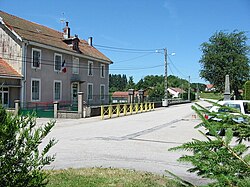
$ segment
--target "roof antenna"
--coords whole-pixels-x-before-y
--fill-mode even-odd
[[[66,20],[65,15],[63,11],[62,16],[60,19],[60,21],[62,28],[61,26],[62,31],[63,29],[65,26],[65,24]]]

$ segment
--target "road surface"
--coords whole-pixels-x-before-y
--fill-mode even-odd
[[[205,139],[194,127],[201,121],[194,117],[195,113],[191,108],[191,103],[188,104],[176,105],[165,108],[159,108],[154,111],[106,120],[102,120],[98,117],[83,119],[58,119],[56,124],[48,138],[54,137],[59,141],[52,149],[50,154],[56,153],[56,160],[48,168],[58,169],[65,168],[98,167],[104,167],[125,168],[151,172],[161,174],[166,174],[165,170],[169,170],[180,177],[197,185],[206,183],[207,181],[185,171],[192,166],[186,163],[181,163],[176,160],[183,154],[189,153],[180,151],[174,152],[168,152],[169,148],[180,145],[185,142],[192,140],[192,138]],[[46,123],[47,119],[38,119],[37,123]],[[209,105],[201,100],[200,104]]]

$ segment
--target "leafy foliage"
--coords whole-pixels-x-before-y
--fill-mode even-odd
[[[12,116],[5,111],[1,106],[0,108],[0,174],[0,182],[1,186],[9,187],[16,186],[28,186],[32,187],[41,186],[45,186],[47,183],[47,175],[41,169],[46,165],[48,165],[54,160],[55,156],[48,156],[47,153],[56,142],[55,139],[51,139],[45,147],[39,152],[39,146],[44,138],[48,135],[55,123],[56,122],[50,122],[42,127],[37,127],[35,119],[31,116],[26,117],[16,116]]]
[[[249,71],[250,69],[249,64],[249,60],[248,56],[250,48],[247,45],[247,37],[244,32],[239,32],[235,31],[231,33],[225,33],[221,31],[216,33],[209,38],[209,42],[205,42],[201,44],[201,50],[203,54],[199,62],[201,63],[202,68],[200,72],[200,76],[211,83],[215,85],[220,91],[224,90],[225,80],[225,75],[229,74],[230,78],[230,85],[236,96],[236,99],[240,97],[238,89],[242,87],[245,81],[249,79]]]
[[[185,143],[180,146],[169,149],[172,150],[182,150],[191,151],[194,153],[191,155],[185,155],[179,158],[180,161],[189,162],[194,166],[187,171],[191,172],[195,172],[200,176],[217,180],[209,186],[246,186],[250,184],[250,156],[248,151],[249,147],[242,143],[244,139],[245,141],[249,141],[250,133],[249,135],[250,121],[250,117],[240,114],[237,116],[227,113],[216,113],[210,112],[205,108],[197,104],[197,105],[192,107],[196,112],[202,121],[196,128],[198,128],[202,126],[206,128],[213,137],[208,136],[201,131],[198,131],[206,137],[206,140],[201,140],[193,139],[193,141]],[[208,120],[204,118],[204,114],[209,114],[209,116],[214,116],[218,120]],[[237,145],[233,146],[233,135],[236,135],[238,143]],[[244,121],[241,123],[236,123],[235,119],[240,117],[244,118]],[[219,133],[223,128],[225,131],[225,136],[221,136]],[[230,108],[224,107],[231,110],[234,110]]]
[[[109,86],[110,92],[121,91],[125,91],[127,84],[127,79],[126,75],[114,74],[110,74],[109,77]]]
[[[250,100],[250,81],[247,81],[245,84],[245,85],[244,92],[245,90],[244,96],[246,100]]]

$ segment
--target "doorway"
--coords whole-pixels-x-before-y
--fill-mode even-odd
[[[72,82],[71,88],[71,92],[72,104],[75,105],[76,104],[77,106],[78,97],[79,87],[79,83],[75,83],[77,82],[73,83]]]

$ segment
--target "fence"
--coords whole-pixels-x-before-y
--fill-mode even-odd
[[[21,109],[17,112],[22,115],[26,115],[31,114],[36,116],[37,117],[42,117],[53,118],[54,116],[54,107],[53,102],[27,102],[25,103],[20,103],[21,105]]]
[[[116,117],[120,117],[121,115],[125,116],[129,114],[129,115],[134,114],[150,111],[154,110],[154,103],[143,103],[139,104],[138,103],[134,104],[121,104],[105,106],[101,106],[101,119],[105,119],[105,117],[109,118]]]

